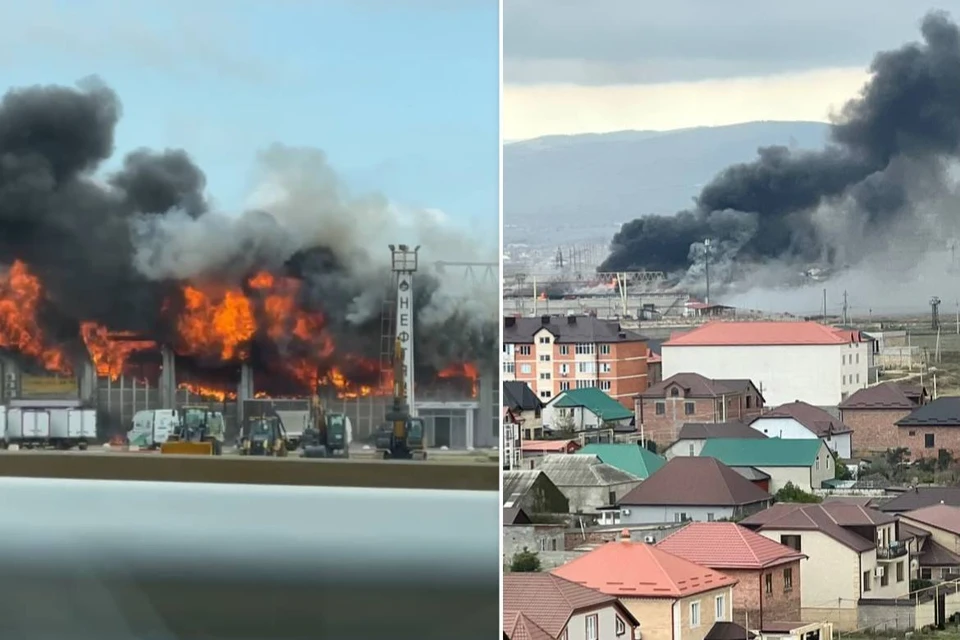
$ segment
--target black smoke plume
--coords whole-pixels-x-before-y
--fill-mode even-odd
[[[46,297],[42,330],[64,341],[77,338],[80,322],[89,321],[165,343],[174,338],[173,320],[163,307],[179,297],[183,282],[222,282],[239,286],[252,273],[262,269],[303,279],[298,303],[305,309],[323,311],[335,340],[344,351],[376,359],[380,352],[380,310],[390,282],[387,247],[374,232],[389,226],[386,202],[376,197],[349,198],[319,151],[275,147],[261,154],[261,165],[284,190],[275,210],[266,208],[231,217],[212,211],[205,197],[206,178],[184,150],[136,150],[125,157],[118,171],[105,177],[95,173],[114,151],[114,131],[122,112],[119,97],[98,79],[88,79],[78,87],[38,86],[10,90],[0,102],[0,264],[21,260],[41,280]],[[453,362],[493,362],[496,356],[496,306],[467,310],[425,266],[417,279],[420,364],[435,370]],[[430,226],[423,239],[424,253],[443,250],[430,246]],[[403,236],[390,238],[391,243],[408,241]]]
[[[711,239],[711,260],[727,264],[730,278],[750,268],[774,262],[792,265],[817,263],[834,267],[855,264],[867,256],[885,232],[922,214],[914,204],[918,198],[947,192],[946,160],[955,160],[960,152],[960,32],[945,13],[931,12],[921,21],[922,41],[877,54],[870,68],[872,75],[857,98],[848,101],[831,127],[829,144],[821,151],[797,152],[781,146],[761,148],[755,161],[729,166],[704,187],[695,201],[695,208],[671,216],[649,215],[625,224],[612,240],[611,253],[599,270],[654,270],[677,273],[702,260],[704,239]]]

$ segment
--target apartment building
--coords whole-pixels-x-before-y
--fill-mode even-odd
[[[648,382],[647,365],[648,353],[647,338],[623,328],[616,320],[604,320],[591,316],[544,316],[538,317],[505,317],[502,353],[502,379],[526,382],[544,403],[563,391],[574,389],[598,388],[630,410],[634,410],[634,397],[646,390]]]

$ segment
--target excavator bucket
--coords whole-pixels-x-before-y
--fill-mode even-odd
[[[213,455],[213,444],[210,442],[200,442],[175,441],[171,442],[164,442],[160,448],[160,454],[197,455]]]

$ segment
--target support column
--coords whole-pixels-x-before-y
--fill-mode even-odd
[[[252,367],[245,363],[241,365],[240,374],[240,381],[238,386],[237,399],[237,415],[238,425],[242,425],[244,420],[244,401],[254,398],[255,393],[254,386],[254,379]]]
[[[498,376],[490,372],[481,371],[479,375],[478,384],[478,420],[482,435],[479,442],[485,446],[492,446],[495,442],[490,432],[495,414],[493,404],[494,396],[493,392],[494,390],[493,385],[498,383]],[[489,442],[489,445],[483,444]]]
[[[80,401],[86,405],[92,405],[98,400],[97,395],[97,378],[95,366],[90,358],[85,358],[82,362],[78,378]]]
[[[160,399],[160,409],[176,409],[176,386],[175,355],[171,348],[167,346],[162,346],[161,351],[162,363],[159,383]]]

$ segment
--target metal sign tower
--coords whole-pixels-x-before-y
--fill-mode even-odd
[[[391,268],[394,275],[396,296],[395,301],[395,313],[391,314],[393,327],[387,342],[392,343],[396,340],[402,345],[404,352],[403,371],[406,389],[406,401],[411,415],[417,415],[414,400],[414,335],[414,309],[413,284],[414,274],[418,268],[418,256],[419,246],[412,249],[407,245],[388,245],[392,255]],[[385,355],[388,362],[392,361],[392,347],[390,347],[391,353]]]

